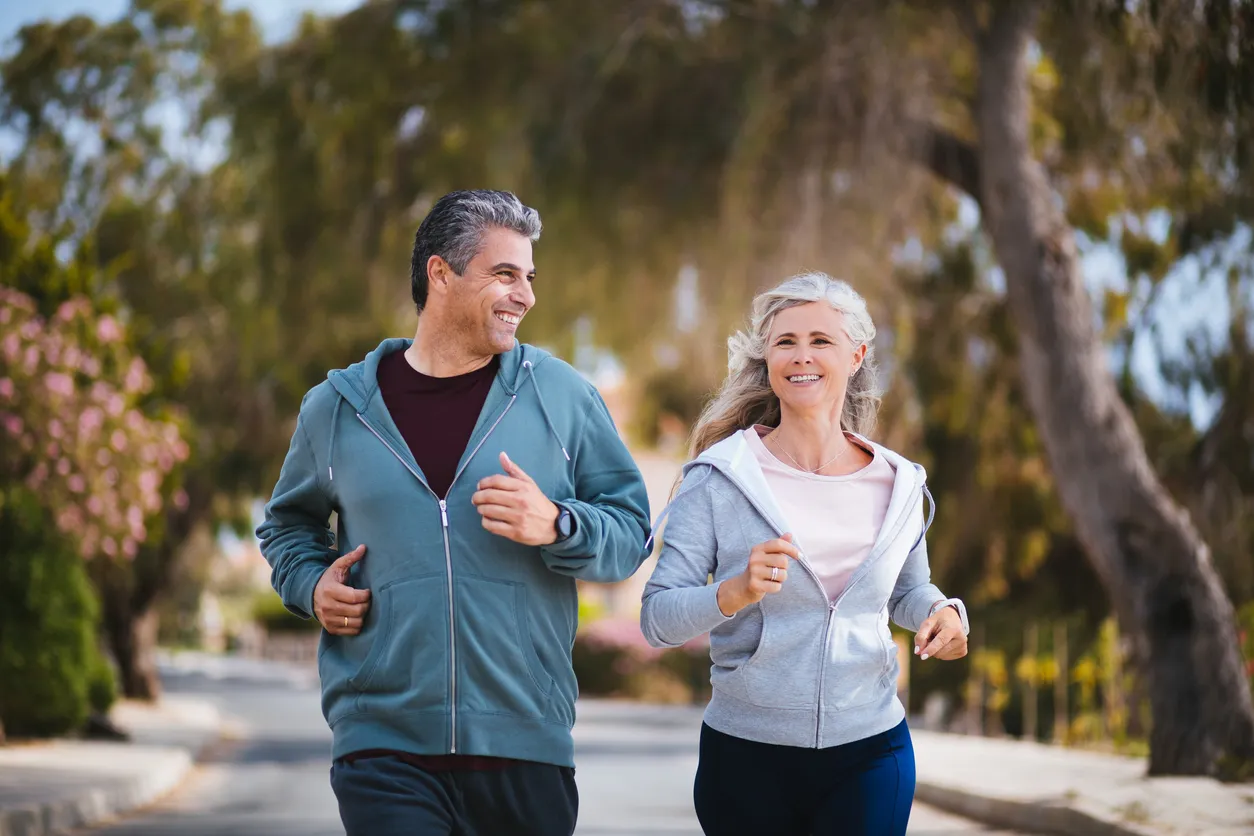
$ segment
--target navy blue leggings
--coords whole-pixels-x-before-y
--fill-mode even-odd
[[[820,750],[752,742],[702,726],[699,763],[693,792],[697,815],[706,836],[829,836],[905,836],[915,788],[914,754],[907,723],[903,720],[896,728],[862,740]]]

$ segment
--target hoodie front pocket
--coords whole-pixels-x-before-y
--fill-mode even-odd
[[[368,709],[376,702],[396,703],[396,707],[411,710],[442,710],[447,706],[449,652],[447,596],[443,573],[431,573],[393,581],[380,587],[372,594],[373,628],[369,626],[349,641],[369,643],[369,648],[358,671],[349,681],[349,686],[363,696]]]
[[[522,583],[462,574],[457,581],[458,626],[458,707],[467,711],[537,718],[545,717],[549,709],[555,682],[541,664],[531,637],[527,589]]]

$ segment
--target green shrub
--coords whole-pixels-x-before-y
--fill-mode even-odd
[[[78,729],[85,721],[91,702],[93,673],[103,665],[96,635],[98,608],[83,559],[71,549],[43,515],[35,498],[22,488],[0,489],[0,718],[9,737],[41,737],[61,735]],[[98,687],[95,696],[103,697],[103,689]]]
[[[116,677],[113,667],[103,654],[98,654],[96,663],[92,666],[89,672],[88,687],[88,700],[91,710],[103,714],[107,713],[116,701],[118,694]]]
[[[287,610],[278,595],[271,590],[258,596],[253,605],[252,614],[255,621],[268,633],[291,633],[316,632],[322,628],[317,619],[303,619]]]

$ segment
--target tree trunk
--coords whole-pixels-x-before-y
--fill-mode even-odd
[[[91,563],[91,574],[102,603],[102,629],[118,668],[120,689],[123,696],[137,700],[154,701],[161,696],[161,685],[156,662],[159,617],[154,604],[169,586],[175,564],[194,528],[209,518],[211,493],[207,488],[207,479],[189,476],[184,484],[189,499],[181,508],[168,505],[158,539],[142,547],[134,560],[129,562],[111,561],[99,558]]]
[[[1135,660],[1146,674],[1153,715],[1150,774],[1235,774],[1254,764],[1254,708],[1239,649],[1233,608],[1212,565],[1209,551],[1185,512],[1169,496],[1152,469],[1133,419],[1117,392],[1095,324],[1094,311],[1081,278],[1074,236],[1041,167],[1030,152],[1029,129],[1028,47],[1032,37],[1037,3],[1004,3],[980,37],[975,174],[960,185],[975,189],[983,225],[1006,277],[1008,304],[1017,327],[1022,381],[1064,505],[1097,572],[1107,588],[1123,631],[1134,639]],[[959,172],[972,158],[951,141],[932,150],[933,168],[948,155]]]
[[[115,620],[106,619],[105,629],[109,644],[119,671],[119,686],[123,695],[130,699],[154,701],[160,697],[161,687],[156,662],[158,616],[155,609],[151,607],[143,613],[125,613]]]

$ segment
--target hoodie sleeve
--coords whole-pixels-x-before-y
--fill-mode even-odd
[[[303,618],[313,618],[313,592],[324,571],[338,555],[332,548],[334,537],[329,525],[332,505],[320,481],[320,475],[305,427],[305,416],[303,408],[277,483],[265,510],[265,520],[256,531],[262,554],[272,568],[271,583],[288,610]]]
[[[705,633],[735,616],[724,616],[717,603],[718,585],[708,583],[716,567],[717,543],[714,521],[714,499],[708,485],[711,468],[703,466],[690,470],[671,505],[662,548],[657,565],[644,590],[641,614],[641,630],[652,647],[674,647]]]
[[[907,558],[899,575],[889,602],[892,621],[902,628],[917,632],[923,621],[930,616],[934,607],[942,602],[955,607],[959,612],[964,632],[970,632],[965,607],[960,599],[948,599],[938,587],[931,583],[926,540],[925,536],[931,520],[930,516],[923,524],[923,530]]]
[[[603,399],[594,390],[582,432],[575,445],[574,468],[575,498],[558,500],[575,516],[575,532],[569,539],[541,548],[544,562],[554,572],[593,582],[614,583],[630,577],[640,566],[648,555],[645,544],[649,531],[648,499],[643,477],[619,435]]]

